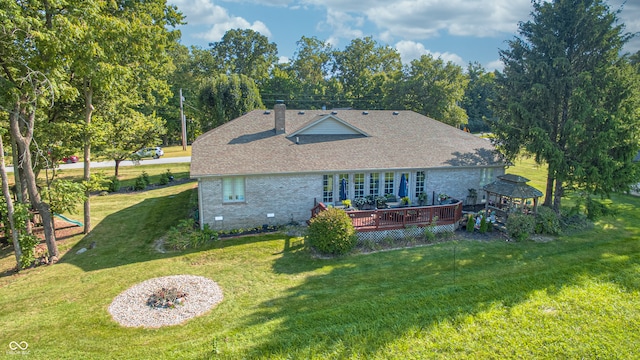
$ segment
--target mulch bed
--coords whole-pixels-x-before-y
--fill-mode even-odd
[[[84,228],[58,218],[54,218],[56,240],[59,241],[69,238],[82,233]],[[35,227],[33,233],[41,239],[44,240],[44,228],[41,226]]]

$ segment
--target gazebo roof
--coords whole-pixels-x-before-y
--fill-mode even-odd
[[[512,174],[506,174],[504,175],[498,176],[498,180],[484,186],[482,189],[488,192],[513,198],[518,198],[525,199],[542,197],[542,192],[525,183],[530,180],[520,176]]]

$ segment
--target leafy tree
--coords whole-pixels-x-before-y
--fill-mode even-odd
[[[170,94],[165,77],[172,66],[168,52],[175,44],[179,36],[178,32],[168,28],[179,24],[182,18],[174,6],[167,6],[164,0],[151,0],[142,2],[121,1],[96,3],[95,7],[81,17],[71,18],[77,34],[69,57],[73,60],[71,67],[71,78],[78,79],[75,83],[84,102],[84,180],[90,182],[91,145],[95,135],[100,129],[92,123],[94,109],[110,109],[117,103],[147,114],[153,112],[153,107],[163,103]],[[90,199],[87,192],[84,207],[84,232],[87,233],[91,230]]]
[[[73,4],[65,3],[69,8],[58,8],[62,4],[34,1],[28,3],[0,0],[0,32],[2,40],[0,44],[0,107],[8,113],[10,133],[15,145],[13,151],[15,158],[21,160],[15,163],[19,178],[17,182],[25,191],[33,208],[37,210],[42,217],[46,243],[51,262],[57,260],[58,252],[49,205],[42,198],[36,183],[32,150],[37,118],[43,114],[39,109],[45,107],[61,97],[69,96],[69,89],[65,84],[64,69],[68,67],[68,59],[58,53],[64,48],[73,28],[64,18],[67,9],[71,15],[84,10],[84,3]]]
[[[547,162],[548,170],[545,204],[559,212],[564,189],[580,189],[592,194],[608,195],[611,191],[627,189],[634,178],[632,160],[638,149],[639,124],[638,107],[638,77],[628,62],[619,56],[623,44],[629,39],[618,22],[616,14],[610,12],[603,0],[555,0],[550,2],[534,1],[532,19],[519,25],[519,36],[509,42],[509,49],[499,51],[506,68],[498,77],[496,108],[499,112],[499,119],[494,129],[498,147],[508,158],[513,159],[523,149],[532,154],[538,163]]]
[[[295,74],[290,64],[277,64],[272,67],[270,76],[261,87],[261,101],[268,108],[272,108],[277,100],[284,100],[289,108],[306,108],[302,104],[304,100],[301,100],[305,97],[302,83],[295,78]]]
[[[258,89],[253,80],[244,75],[233,74],[228,76],[223,74],[213,79],[201,89],[199,100],[206,115],[210,122],[206,124],[203,130],[207,131],[238,117],[247,112],[255,109],[264,107],[261,101]]]
[[[464,75],[461,67],[450,62],[445,63],[441,58],[435,59],[430,55],[423,55],[419,58],[412,61],[402,83],[398,92],[402,97],[404,108],[415,111],[450,125],[457,126],[467,122],[467,113],[457,104],[462,100],[468,81]]]
[[[100,142],[97,146],[97,152],[98,156],[115,160],[115,176],[119,176],[119,166],[122,161],[132,157],[132,153],[145,147],[149,147],[158,144],[161,136],[165,131],[163,124],[163,120],[156,116],[152,115],[147,116],[137,111],[124,107],[116,107],[109,111],[103,111],[100,117],[96,117],[96,125],[100,130]]]
[[[300,108],[315,109],[320,108],[325,105],[329,95],[335,95],[328,93],[328,86],[327,79],[331,73],[332,62],[333,58],[331,45],[320,40],[314,37],[311,38],[303,36],[297,43],[297,49],[291,63],[291,68],[294,74],[294,78],[300,87],[300,92],[296,97],[296,107]]]
[[[342,84],[345,97],[352,107],[366,109],[374,109],[384,107],[382,94],[385,82],[396,73],[402,71],[402,65],[399,53],[394,49],[388,46],[381,46],[369,36],[363,39],[355,39],[342,51],[334,51],[334,57],[333,76]]]
[[[77,210],[77,206],[83,203],[85,195],[85,187],[81,183],[60,179],[55,179],[45,190],[43,195],[49,202],[52,212],[60,214],[63,213],[75,214]]]
[[[14,215],[15,209],[12,197],[9,188],[9,183],[7,173],[5,166],[4,148],[3,137],[1,136],[4,131],[0,131],[0,173],[2,184],[3,201],[2,212],[2,217],[8,220],[8,225],[5,221],[5,235],[7,232],[7,226],[9,226],[9,230],[11,234],[14,251],[17,267],[19,269],[21,265],[22,251],[18,234]]]
[[[464,96],[461,102],[461,107],[466,111],[468,118],[469,129],[471,132],[490,131],[489,122],[494,121],[494,116],[493,111],[489,105],[495,96],[495,74],[492,72],[487,72],[478,62],[469,64],[467,70],[467,74],[469,81],[465,91]]]
[[[277,62],[277,47],[275,43],[269,43],[267,37],[251,29],[234,29],[226,32],[220,42],[210,44],[212,54],[216,60],[216,64],[221,67],[221,70],[228,75],[233,74],[244,75],[260,83],[268,78],[269,68]]]
[[[198,62],[196,53],[207,54],[211,57],[210,52],[194,47],[190,49],[184,46],[178,44],[169,50],[169,56],[172,58],[175,69],[169,73],[168,82],[172,95],[168,100],[167,104],[157,109],[157,116],[164,119],[166,131],[163,142],[166,145],[171,143],[180,142],[182,138],[182,123],[180,117],[180,91],[182,88],[184,116],[190,121],[187,124],[191,126],[186,133],[188,137],[187,142],[191,142],[202,133],[201,129],[199,125],[202,122],[201,113],[195,106],[197,105],[197,95],[200,84],[205,79],[213,77],[214,73],[204,69]]]

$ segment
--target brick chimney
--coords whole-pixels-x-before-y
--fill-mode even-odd
[[[281,134],[285,133],[285,117],[286,107],[283,100],[277,100],[275,106],[274,104],[275,122],[275,133],[277,134]]]

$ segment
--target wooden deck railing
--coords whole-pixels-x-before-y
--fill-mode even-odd
[[[417,207],[406,207],[385,209],[369,210],[348,210],[345,212],[349,215],[356,230],[361,232],[372,231],[400,229],[410,226],[414,226],[423,227],[431,224],[438,225],[444,225],[453,224],[459,221],[462,217],[462,201],[453,204]],[[327,209],[326,205],[320,202],[311,210],[313,218],[323,210]]]

